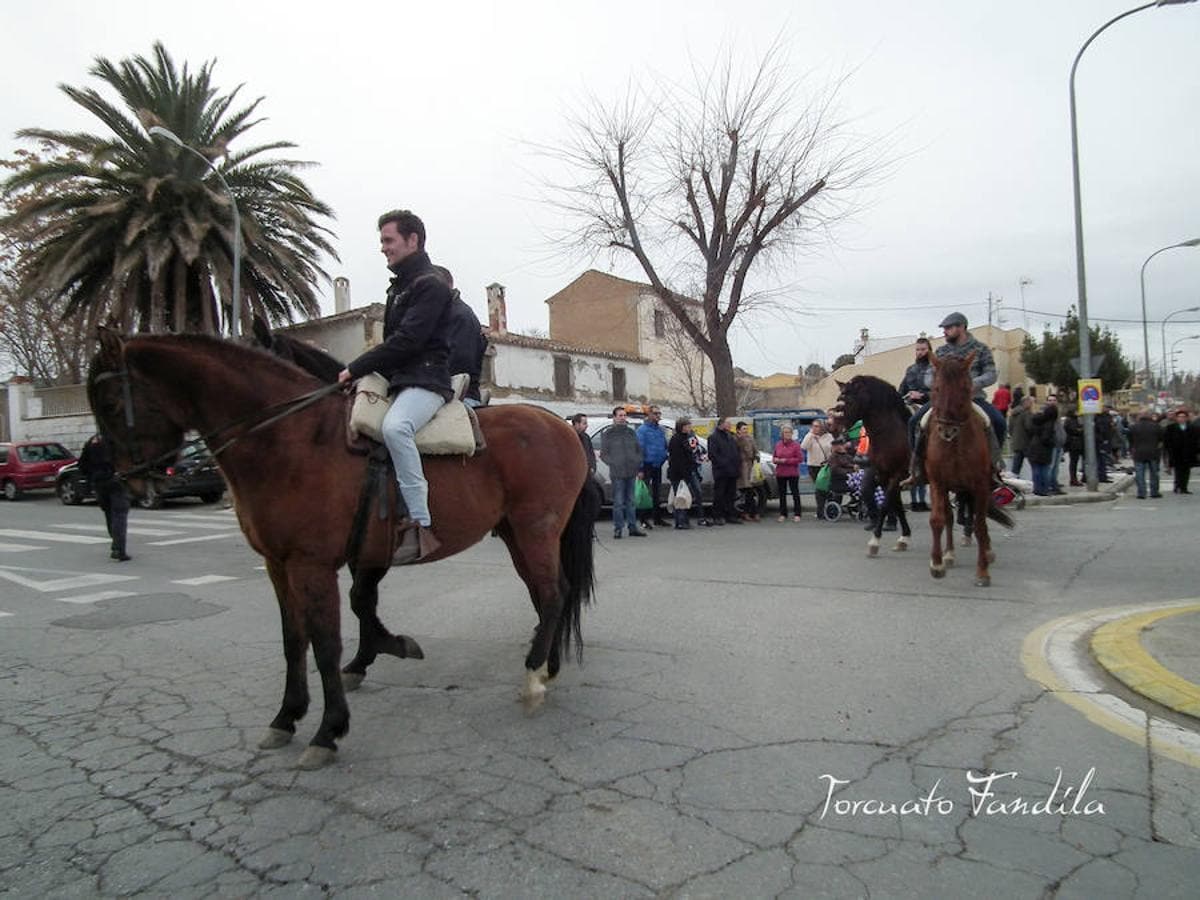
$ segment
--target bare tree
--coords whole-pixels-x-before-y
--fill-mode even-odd
[[[559,240],[568,247],[592,255],[605,250],[635,259],[659,298],[690,340],[712,363],[716,411],[722,415],[734,414],[737,400],[728,334],[741,315],[769,305],[780,309],[780,296],[767,289],[772,262],[782,262],[823,237],[853,209],[857,192],[886,168],[878,142],[858,136],[836,108],[844,77],[807,95],[785,69],[778,44],[743,78],[730,51],[713,70],[696,70],[689,89],[658,82],[652,91],[631,88],[624,100],[610,107],[593,98],[585,104],[565,145],[548,151],[573,173],[561,184],[552,185],[553,196],[571,224]],[[700,284],[701,315],[693,317],[674,285]]]
[[[702,416],[711,416],[716,410],[715,388],[710,375],[710,367],[705,365],[704,358],[696,353],[696,346],[688,332],[675,316],[664,317],[664,333],[661,339],[678,376],[670,387],[687,395],[695,411]]]

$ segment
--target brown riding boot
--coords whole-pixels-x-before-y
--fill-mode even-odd
[[[421,562],[440,549],[441,544],[430,527],[419,525],[410,519],[405,519],[397,527],[396,542],[391,562],[392,566]]]

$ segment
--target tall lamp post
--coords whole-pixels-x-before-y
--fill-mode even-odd
[[[1175,349],[1180,343],[1195,340],[1200,340],[1200,334],[1196,334],[1178,339],[1172,344],[1171,361],[1171,373],[1172,381],[1174,381],[1175,375],[1175,369],[1174,358],[1176,351]]]
[[[1080,58],[1093,41],[1111,25],[1131,15],[1154,7],[1194,2],[1194,0],[1157,0],[1129,10],[1111,19],[1090,35],[1081,47],[1074,60],[1070,72],[1069,87],[1075,239],[1077,274],[1077,297],[1080,337],[1079,375],[1086,378],[1093,376],[1087,305],[1080,184],[1075,85],[1075,77]],[[1083,418],[1085,469],[1088,492],[1098,492],[1097,463],[1094,414],[1085,414]]]
[[[1163,355],[1162,364],[1162,379],[1165,384],[1167,375],[1167,355],[1165,339],[1165,330],[1167,321],[1176,315],[1183,313],[1189,312],[1193,313],[1200,312],[1200,306],[1195,306],[1187,308],[1176,310],[1167,315],[1163,320],[1161,326],[1162,350]]]
[[[1140,280],[1141,288],[1142,317],[1144,344],[1144,354],[1146,378],[1149,382],[1151,371],[1148,344],[1148,325],[1145,286],[1145,273],[1148,263],[1156,256],[1170,249],[1195,247],[1200,246],[1200,238],[1195,238],[1161,248],[1153,253],[1146,259],[1141,268]],[[1164,334],[1164,350],[1165,348],[1165,332]]]
[[[241,308],[240,291],[241,233],[240,217],[235,196],[219,169],[205,156],[197,150],[184,142],[173,132],[163,126],[153,126],[148,129],[150,136],[162,138],[199,158],[214,173],[228,197],[231,206],[233,222],[231,311],[230,336],[235,339],[239,337]]]

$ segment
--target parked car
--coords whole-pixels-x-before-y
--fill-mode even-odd
[[[54,488],[59,471],[69,464],[76,461],[76,457],[59,442],[16,442],[0,444],[0,486],[6,499],[12,501],[18,499],[24,491]]]
[[[599,456],[603,433],[612,426],[612,419],[608,417],[588,417],[588,432],[597,454],[596,478],[602,489],[605,507],[612,506],[612,489],[607,466]],[[759,490],[759,508],[765,508],[766,501],[778,496],[772,453],[760,453],[759,458],[765,479]],[[710,463],[706,460],[701,467],[701,490],[703,503],[710,504],[713,496],[713,480]],[[667,462],[662,465],[662,482],[659,503],[666,503],[670,487],[667,478]],[[674,433],[674,420],[662,419],[659,424],[665,432],[669,441]],[[627,420],[630,428],[635,430],[644,422],[644,418],[631,416]],[[703,447],[707,449],[706,438],[698,437]]]
[[[219,499],[225,489],[224,481],[211,454],[202,442],[188,443],[183,447],[176,462],[147,479],[144,495],[133,499],[136,504],[145,509],[156,509],[162,506],[164,499],[197,495],[204,503],[212,503]],[[80,472],[77,462],[63,468],[58,475],[56,489],[61,502],[66,505],[76,505],[93,498],[91,487]]]

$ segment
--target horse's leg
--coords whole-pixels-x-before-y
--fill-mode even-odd
[[[893,549],[897,551],[904,551],[908,549],[911,532],[905,513],[899,476],[893,476],[890,482],[888,490],[888,502],[896,512],[900,524],[901,532]]]
[[[990,586],[990,578],[989,565],[994,559],[994,554],[991,549],[990,536],[987,521],[987,513],[990,490],[985,490],[982,494],[978,492],[974,495],[975,516],[974,521],[975,536],[978,545],[976,578],[975,582],[976,586]]]
[[[298,763],[299,768],[318,768],[332,762],[337,749],[336,740],[348,733],[349,713],[339,669],[342,648],[340,632],[340,602],[336,571],[332,565],[308,564],[292,564],[287,567],[289,594],[296,617],[302,618],[311,642],[323,689],[324,709],[319,727]]]
[[[930,515],[931,541],[930,573],[933,578],[944,578],[946,568],[942,548],[942,537],[949,511],[948,496],[942,489],[940,484],[930,481],[929,486],[929,492],[931,508]]]
[[[558,673],[560,665],[558,629],[565,585],[560,571],[558,539],[532,523],[528,528],[517,529],[508,518],[496,528],[509,549],[516,571],[526,585],[539,620],[525,664],[527,680],[519,696],[530,711],[539,707],[544,699],[547,682]]]
[[[284,568],[280,563],[267,559],[266,568],[273,585],[280,611],[284,652],[286,663],[285,689],[280,709],[258,744],[259,749],[275,749],[289,743],[295,732],[295,723],[306,714],[309,702],[306,667],[306,657],[308,642],[304,621],[288,599],[288,581]]]
[[[392,635],[379,619],[377,612],[379,583],[390,569],[374,567],[359,568],[351,567],[353,582],[350,593],[351,607],[359,621],[359,644],[355,656],[342,670],[342,679],[346,691],[356,690],[364,680],[367,669],[381,653],[403,658],[424,659],[423,652],[415,640],[406,635]]]

